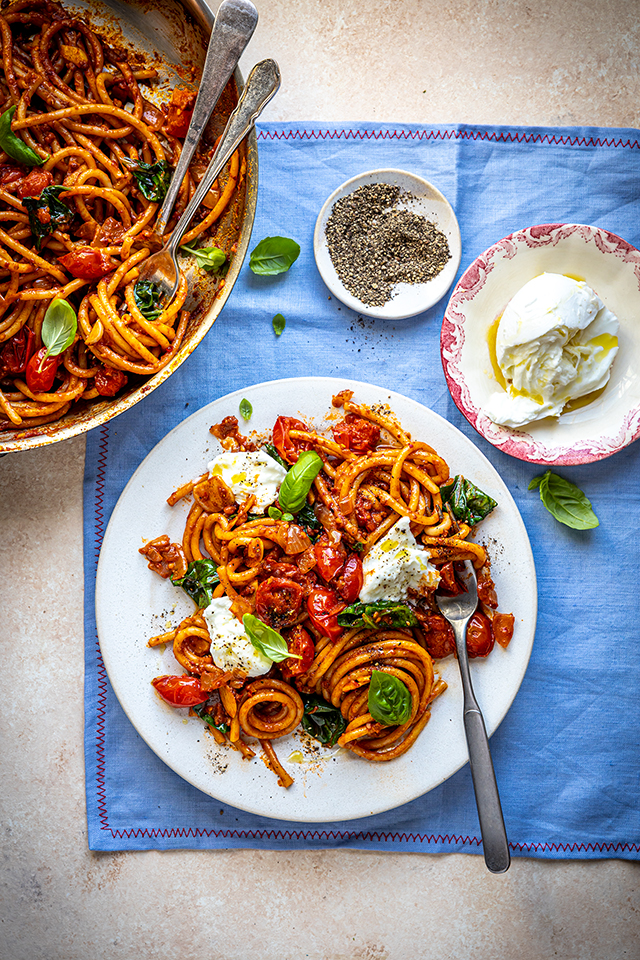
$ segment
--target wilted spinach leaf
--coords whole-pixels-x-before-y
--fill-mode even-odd
[[[182,588],[194,601],[199,608],[205,608],[211,603],[213,591],[219,583],[217,572],[217,567],[213,560],[206,559],[189,562],[185,575],[181,578],[172,580],[173,584]]]
[[[74,216],[74,212],[58,198],[59,193],[68,188],[58,185],[52,185],[43,189],[39,197],[26,197],[22,199],[22,205],[27,208],[30,230],[36,241],[36,249],[40,251],[43,240],[51,234],[54,230],[70,226]]]
[[[229,733],[229,726],[224,723],[217,724],[212,714],[205,712],[209,702],[206,702],[195,705],[191,708],[197,716],[210,726],[225,734]]]
[[[314,695],[303,695],[304,711],[302,722],[303,729],[312,737],[327,747],[333,747],[346,728],[347,724],[340,711],[321,697]]]
[[[269,456],[282,466],[285,470],[289,471],[290,465],[285,461],[284,461],[273,444],[267,443],[263,449]]]
[[[135,284],[133,292],[136,305],[146,319],[152,321],[157,320],[161,315],[163,311],[161,303],[161,291],[159,287],[149,280],[141,281]]]
[[[497,502],[476,487],[461,475],[457,475],[454,479],[449,481],[440,487],[443,506],[448,502],[452,512],[456,518],[472,525],[476,525],[482,520],[497,506]]]
[[[408,605],[393,601],[380,600],[370,603],[365,603],[358,601],[348,607],[337,616],[339,625],[348,627],[363,626],[370,628],[388,627],[395,628],[410,627],[418,625],[418,620]]]
[[[133,175],[140,190],[146,199],[156,202],[163,202],[171,179],[171,173],[166,160],[160,160],[152,165],[140,160],[132,170]]]

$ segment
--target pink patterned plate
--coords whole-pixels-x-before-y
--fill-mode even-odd
[[[568,465],[588,463],[609,457],[637,439],[640,433],[640,252],[616,235],[593,226],[576,224],[543,224],[518,231],[494,244],[474,261],[459,280],[447,306],[441,332],[441,354],[444,371],[453,400],[472,426],[489,442],[511,456],[534,463]],[[489,396],[501,388],[494,377],[489,350],[489,332],[511,298],[526,282],[545,271],[569,275],[586,281],[620,320],[619,349],[605,390],[593,401],[555,418],[548,418],[515,430],[496,424],[483,412]]]

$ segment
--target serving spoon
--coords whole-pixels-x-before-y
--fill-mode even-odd
[[[150,255],[141,265],[138,282],[148,281],[158,286],[166,299],[165,305],[172,300],[178,287],[180,274],[177,253],[182,238],[200,205],[223,168],[254,124],[258,116],[279,88],[281,80],[278,64],[273,59],[266,59],[256,64],[249,75],[245,87],[236,107],[230,117],[209,165],[192,198],[181,216],[168,241],[162,249]]]
[[[201,139],[211,115],[221,95],[256,27],[258,20],[258,12],[250,0],[223,0],[216,15],[210,38],[199,88],[187,134],[155,227],[155,232],[161,237],[164,233],[185,175],[196,148]]]
[[[466,642],[467,626],[477,607],[478,600],[476,575],[471,563],[466,560],[464,573],[458,573],[466,591],[455,596],[435,595],[439,609],[454,631],[457,656],[463,687],[463,717],[471,771],[479,818],[486,866],[493,873],[505,873],[510,865],[510,853],[498,790],[483,716],[474,694],[471,680]]]

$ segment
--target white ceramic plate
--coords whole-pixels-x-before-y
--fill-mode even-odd
[[[619,237],[593,226],[570,224],[546,224],[519,231],[493,245],[472,263],[458,282],[445,312],[441,336],[442,361],[451,396],[465,417],[483,437],[509,455],[534,463],[568,465],[598,461],[617,452],[640,436],[640,252]],[[587,405],[553,418],[547,418],[516,430],[493,423],[482,410],[490,395],[501,388],[493,375],[488,344],[489,329],[502,312],[511,298],[526,282],[544,272],[566,274],[586,281],[620,320],[619,351],[612,368],[610,379],[602,394]]]
[[[318,269],[326,285],[336,298],[350,308],[364,315],[392,320],[409,318],[427,310],[438,302],[449,290],[455,278],[461,259],[461,244],[459,227],[453,209],[440,191],[426,180],[409,172],[393,169],[383,169],[366,172],[350,179],[337,188],[326,201],[319,214],[314,233],[314,253]],[[447,237],[451,255],[450,259],[440,273],[430,281],[420,284],[401,283],[396,286],[391,300],[381,306],[368,306],[349,293],[339,278],[328,251],[325,232],[326,224],[336,201],[354,192],[357,188],[374,183],[389,183],[411,193],[414,199],[398,206],[423,216],[434,224]]]
[[[113,689],[134,727],[156,754],[183,778],[211,796],[243,810],[289,821],[328,821],[352,819],[394,808],[427,792],[453,774],[467,759],[458,668],[453,656],[441,662],[441,672],[450,687],[433,705],[431,720],[415,745],[402,757],[387,763],[369,763],[338,747],[328,752],[297,732],[276,742],[277,755],[295,778],[294,786],[285,791],[257,755],[253,762],[242,761],[238,753],[216,743],[199,721],[159,700],[149,681],[159,675],[183,672],[169,649],[149,648],[146,640],[176,624],[194,608],[183,592],[149,571],[139,548],[146,541],[167,532],[172,540],[181,540],[188,504],[167,507],[166,498],[178,485],[202,473],[219,448],[208,428],[228,415],[238,415],[239,401],[246,396],[254,411],[246,430],[269,431],[279,414],[295,416],[319,426],[331,406],[331,396],[343,388],[353,389],[357,401],[388,404],[411,434],[432,444],[456,472],[462,472],[500,503],[482,526],[481,541],[489,546],[501,609],[515,613],[515,634],[507,650],[497,646],[487,660],[472,660],[473,684],[491,734],[505,715],[523,679],[533,642],[537,608],[535,569],[525,526],[505,485],[489,462],[463,434],[439,416],[414,401],[375,386],[330,378],[299,378],[256,385],[224,397],[198,411],[169,433],[144,460],[119,498],[106,531],[97,571],[96,616],[101,651]],[[306,758],[299,764],[288,759],[297,750]]]

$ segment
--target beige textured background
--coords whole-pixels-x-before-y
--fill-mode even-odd
[[[143,960],[178,957],[182,960],[299,960],[489,960],[517,955],[520,960],[638,960],[640,933],[637,864],[616,861],[560,862],[515,859],[505,877],[491,877],[479,856],[361,853],[345,851],[285,853],[244,851],[93,854],[87,850],[83,761],[82,510],[83,438],[0,460],[0,603],[0,664],[3,678],[1,788],[0,960]],[[256,0],[262,18],[242,68],[270,55],[282,66],[283,88],[264,116],[277,120],[354,120],[638,126],[640,0],[511,0],[288,0]]]

